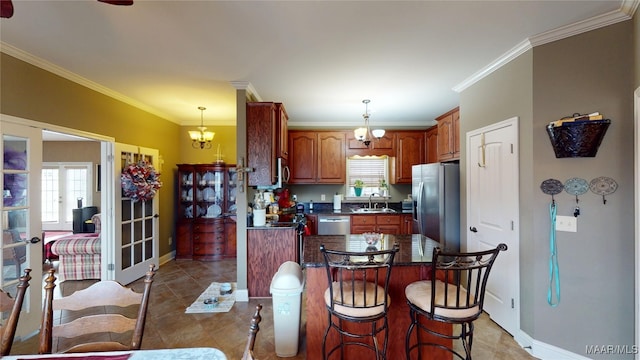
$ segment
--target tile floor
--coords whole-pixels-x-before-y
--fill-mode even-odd
[[[279,359],[275,353],[273,322],[273,312],[271,299],[252,299],[248,302],[236,302],[230,312],[209,314],[185,314],[184,311],[212,281],[231,282],[236,280],[236,260],[226,260],[216,262],[172,261],[161,266],[156,275],[151,294],[144,337],[142,344],[142,349],[186,347],[214,347],[223,351],[230,360],[240,359],[246,343],[251,317],[257,304],[262,304],[260,330],[257,334],[254,353],[259,360]],[[536,359],[518,346],[511,336],[490,320],[486,315],[476,321],[476,326],[473,350],[474,358],[479,360]],[[14,343],[12,354],[36,354],[39,340],[35,337]],[[56,289],[66,295],[90,284],[94,281],[67,281]],[[304,325],[306,320],[303,307],[301,323],[299,354],[288,359],[306,359],[306,351]],[[141,281],[136,281],[131,286],[137,291],[141,290]]]

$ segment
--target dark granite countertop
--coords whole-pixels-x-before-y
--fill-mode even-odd
[[[390,249],[396,242],[399,246],[399,251],[394,260],[395,265],[404,266],[431,263],[433,248],[439,246],[439,243],[429,238],[419,234],[407,235],[391,235],[385,234],[382,240],[376,245],[378,249]],[[350,235],[314,235],[304,236],[303,241],[303,250],[302,267],[324,267],[324,260],[320,250],[320,245],[324,244],[326,248],[338,250],[363,251],[369,246],[364,240],[362,235]]]

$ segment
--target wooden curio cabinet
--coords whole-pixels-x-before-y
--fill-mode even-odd
[[[178,174],[176,241],[176,259],[211,260],[217,260],[227,257],[235,257],[235,198],[235,173],[230,170],[233,166],[226,166],[223,162],[213,164],[178,164]],[[233,226],[233,239],[225,235],[230,233]]]

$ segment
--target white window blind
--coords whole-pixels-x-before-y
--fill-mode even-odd
[[[355,196],[354,187],[355,181],[358,179],[363,181],[364,183],[363,191],[361,196],[368,196],[372,193],[379,193],[380,189],[379,189],[382,179],[387,184],[389,183],[388,174],[389,174],[388,167],[388,157],[374,156],[368,156],[366,157],[355,157],[347,159],[347,187],[349,192],[349,196]]]

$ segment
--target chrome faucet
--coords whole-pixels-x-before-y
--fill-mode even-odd
[[[380,194],[376,193],[371,193],[369,197],[369,207],[371,210],[372,206],[372,196],[375,195],[380,196]],[[377,207],[377,204],[376,205]]]

